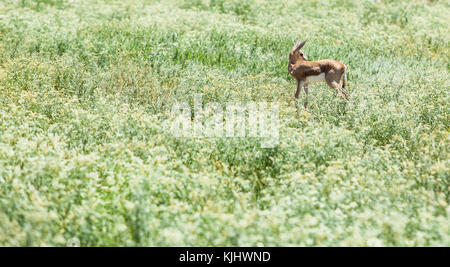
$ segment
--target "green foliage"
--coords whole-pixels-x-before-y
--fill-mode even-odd
[[[0,2],[0,178],[0,245],[65,246],[70,239],[77,238],[83,246],[259,245],[445,246],[450,245],[449,81],[449,4],[445,1],[285,1],[279,2],[259,0],[237,1],[210,0],[194,1],[117,1],[9,0]],[[280,103],[280,144],[274,148],[261,148],[261,140],[256,138],[175,138],[165,124],[176,101],[192,102],[196,93],[202,93],[204,102],[276,101]],[[351,103],[345,103],[323,83],[310,85],[309,107],[296,112],[292,99],[296,84],[287,73],[287,53],[297,39],[309,37],[304,50],[309,59],[334,58],[347,64]]]

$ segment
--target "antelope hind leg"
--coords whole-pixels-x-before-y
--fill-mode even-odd
[[[344,90],[342,88],[338,82],[334,81],[330,81],[327,79],[326,81],[327,83],[331,88],[336,90],[338,94],[342,97],[347,101],[349,101],[349,97],[348,93]]]

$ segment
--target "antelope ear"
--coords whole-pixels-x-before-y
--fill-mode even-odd
[[[307,39],[300,44],[298,46],[296,49],[297,50],[301,49],[305,44],[308,39]]]

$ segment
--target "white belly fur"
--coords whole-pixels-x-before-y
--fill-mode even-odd
[[[315,82],[320,82],[325,81],[325,73],[322,73],[322,74],[314,76],[308,76],[306,79],[306,83]]]

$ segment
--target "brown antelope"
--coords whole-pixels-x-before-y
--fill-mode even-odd
[[[346,68],[344,64],[338,61],[332,59],[328,59],[313,61],[307,61],[307,58],[301,49],[305,44],[306,40],[302,42],[299,39],[294,45],[289,55],[289,61],[288,72],[297,80],[297,89],[295,95],[296,103],[303,86],[307,97],[308,94],[308,84],[311,82],[318,82],[325,81],[331,88],[336,90],[345,100],[349,101],[350,96],[344,89],[346,85]],[[343,82],[341,87],[340,81],[343,74]],[[303,106],[307,107],[307,102],[305,102]]]

